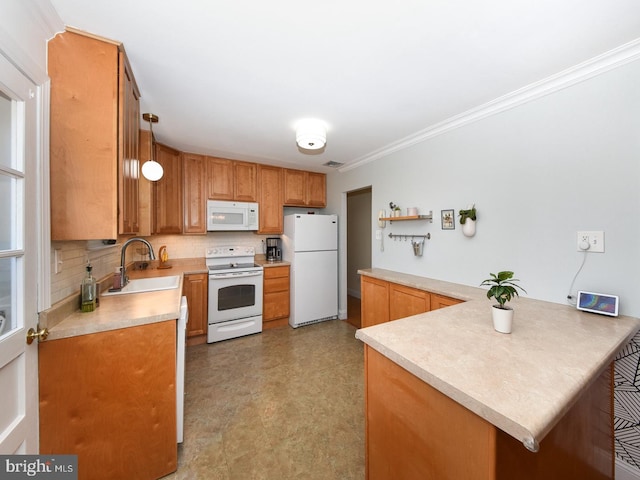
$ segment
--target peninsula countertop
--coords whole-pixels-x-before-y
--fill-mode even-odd
[[[464,300],[461,304],[357,330],[356,337],[403,368],[503,431],[523,442],[527,448],[534,450],[592,382],[609,366],[619,351],[640,328],[640,320],[629,316],[609,317],[579,311],[571,306],[524,298],[510,302],[515,310],[514,326],[511,334],[498,333],[493,328],[491,318],[491,302],[487,299],[485,290],[381,269],[365,269],[360,274]]]

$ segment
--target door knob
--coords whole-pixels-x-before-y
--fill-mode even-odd
[[[32,328],[29,329],[27,333],[27,344],[30,345],[33,341],[33,340],[37,338],[39,342],[45,340],[48,336],[49,332],[47,328],[40,329],[38,325],[38,331],[37,331]]]

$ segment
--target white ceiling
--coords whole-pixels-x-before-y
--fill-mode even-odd
[[[362,160],[392,144],[451,117],[543,79],[640,37],[640,2],[636,0],[491,0],[479,1],[431,0],[332,0],[318,1],[296,0],[50,0],[65,24],[124,43],[141,93],[141,110],[161,117],[153,130],[159,141],[185,151],[321,171],[328,170],[321,165],[329,160],[348,164]],[[295,122],[306,117],[322,118],[328,126],[326,149],[315,155],[303,154],[295,145]]]

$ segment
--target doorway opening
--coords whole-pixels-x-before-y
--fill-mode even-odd
[[[347,192],[347,256],[346,260],[347,266],[347,321],[357,328],[361,327],[360,316],[360,277],[357,272],[361,269],[371,268],[372,218],[372,187],[368,187]]]

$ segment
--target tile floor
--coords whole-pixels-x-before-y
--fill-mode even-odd
[[[186,367],[185,440],[179,448],[178,471],[164,479],[242,479],[360,480],[364,478],[364,423],[363,346],[355,337],[355,327],[345,321],[335,320],[293,329],[287,326],[265,331],[259,334],[218,343],[193,346],[187,349]]]

